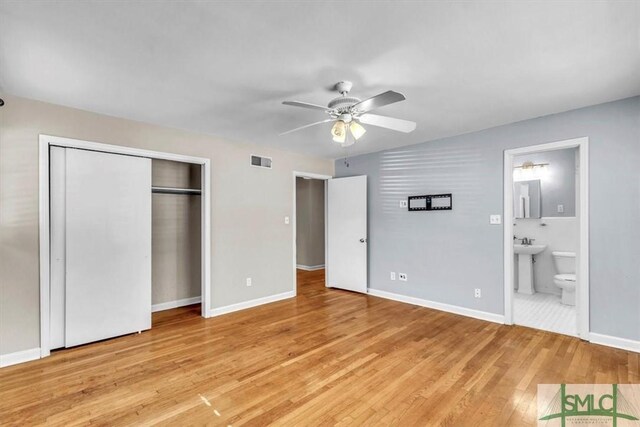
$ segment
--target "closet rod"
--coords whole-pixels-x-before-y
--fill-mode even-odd
[[[201,195],[201,190],[199,189],[171,188],[173,187],[159,187],[151,186],[152,193],[167,194],[172,194],[195,195]]]

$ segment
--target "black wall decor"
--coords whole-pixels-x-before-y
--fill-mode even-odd
[[[421,211],[444,210],[452,210],[452,196],[451,192],[446,194],[427,195],[417,196],[412,196],[408,197],[408,211]]]

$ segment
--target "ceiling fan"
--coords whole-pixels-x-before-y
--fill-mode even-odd
[[[284,101],[283,104],[293,106],[322,111],[330,117],[326,119],[293,129],[280,134],[284,135],[317,125],[330,122],[335,122],[331,130],[332,140],[346,147],[352,144],[363,136],[366,131],[362,124],[366,124],[389,129],[406,133],[412,132],[416,127],[416,122],[372,114],[368,113],[378,108],[401,101],[406,99],[404,95],[390,90],[364,100],[348,95],[353,85],[350,81],[341,81],[336,84],[335,89],[342,95],[330,101],[326,107],[299,101]]]

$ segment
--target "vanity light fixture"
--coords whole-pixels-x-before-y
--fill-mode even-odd
[[[533,170],[531,169],[539,168],[543,168],[549,165],[549,163],[534,163],[530,161],[524,161],[522,165],[516,166],[514,166],[514,169]]]
[[[513,171],[513,175],[514,181],[524,181],[536,179],[540,179],[548,174],[548,170],[547,167],[550,163],[535,163],[531,161],[525,161],[520,165],[514,166]]]

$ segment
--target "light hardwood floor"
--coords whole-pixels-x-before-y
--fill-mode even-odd
[[[198,317],[198,306],[171,310],[154,314],[154,326],[151,331],[57,352],[48,358],[0,370],[0,425],[204,425],[368,425],[535,426],[536,413],[536,387],[538,383],[639,383],[640,354],[584,343],[580,339],[516,326],[505,326],[354,293],[324,289],[323,271],[299,272],[299,297],[207,320]]]

